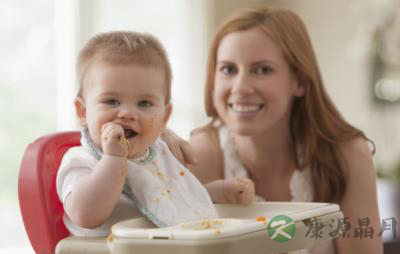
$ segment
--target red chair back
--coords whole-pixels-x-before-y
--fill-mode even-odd
[[[80,145],[80,132],[61,132],[44,136],[31,143],[26,149],[21,163],[18,184],[18,192],[20,208],[25,228],[32,246],[35,252],[40,254],[44,254],[54,253],[55,247],[60,240],[68,236],[70,236],[63,222],[63,216],[64,212],[62,204],[57,196],[56,187],[56,178],[60,163],[64,154],[69,148]]]

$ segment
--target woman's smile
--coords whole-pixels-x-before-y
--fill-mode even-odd
[[[265,104],[261,103],[228,103],[228,105],[229,111],[230,111],[241,116],[249,116],[254,115],[263,109]]]

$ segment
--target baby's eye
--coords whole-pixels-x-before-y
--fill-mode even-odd
[[[235,66],[231,65],[226,65],[221,67],[220,67],[219,71],[225,74],[231,74],[237,72],[237,70]]]
[[[144,107],[145,108],[150,107],[154,105],[151,101],[146,100],[142,100],[138,102],[138,106],[140,107]]]
[[[271,73],[274,70],[271,67],[267,66],[258,66],[253,69],[253,73],[261,75],[263,75]]]
[[[107,99],[103,101],[104,104],[112,106],[116,106],[120,104],[120,102],[118,100],[114,99]]]

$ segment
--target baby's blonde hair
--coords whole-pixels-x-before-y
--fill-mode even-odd
[[[79,81],[79,91],[77,97],[82,98],[88,72],[94,63],[101,62],[118,65],[119,64],[136,64],[148,67],[159,67],[164,70],[166,79],[166,103],[169,103],[170,100],[172,73],[167,54],[164,48],[158,39],[151,34],[127,31],[113,31],[96,35],[90,39],[80,52],[77,63],[77,77]]]

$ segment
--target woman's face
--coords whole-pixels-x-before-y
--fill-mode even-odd
[[[213,102],[220,118],[235,134],[248,135],[264,133],[273,128],[288,128],[291,107],[293,98],[304,94],[304,88],[297,81],[283,55],[281,48],[274,42],[259,28],[253,28],[248,30],[229,33],[221,40],[217,53],[216,69],[213,92]]]

